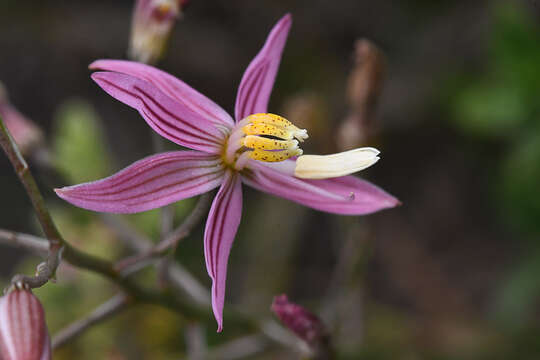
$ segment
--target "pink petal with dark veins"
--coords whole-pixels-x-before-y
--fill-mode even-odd
[[[91,76],[105,91],[118,100],[138,110],[141,115],[155,131],[164,137],[180,145],[193,149],[213,154],[217,154],[221,152],[226,135],[215,126],[211,121],[197,113],[193,112],[190,108],[166,95],[158,88],[149,82],[129,75],[111,72],[97,72]]]
[[[256,113],[266,113],[269,100],[281,59],[282,52],[285,45],[292,22],[291,14],[287,14],[273,27],[262,49],[251,62],[245,71],[238,89],[235,107],[235,115],[236,121],[240,121],[247,116]]]
[[[90,65],[90,69],[110,71],[126,74],[148,82],[176,101],[184,105],[194,112],[216,124],[220,124],[229,128],[235,125],[230,115],[218,105],[179,79],[163,71],[151,66],[136,62],[120,60],[97,60]]]
[[[220,185],[223,179],[224,171],[221,161],[218,157],[195,151],[176,151],[154,155],[138,161],[117,173],[104,179],[87,183],[62,188],[55,190],[59,197],[79,207],[100,212],[125,213],[135,213],[161,207],[174,202],[207,192]]]
[[[242,189],[240,177],[237,173],[231,172],[227,172],[222,185],[212,204],[209,214],[205,229],[204,242],[206,264],[208,273],[212,280],[212,304],[214,315],[218,324],[218,332],[222,332],[223,322],[223,316],[222,318],[226,285],[227,266],[230,250],[240,222],[242,210]]]

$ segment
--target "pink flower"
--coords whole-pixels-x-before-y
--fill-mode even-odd
[[[154,130],[171,141],[194,150],[167,152],[148,157],[105,179],[55,190],[59,196],[77,206],[96,211],[120,213],[133,213],[161,207],[173,202],[204,193],[218,187],[218,192],[212,204],[206,225],[204,239],[206,266],[212,281],[212,307],[221,332],[228,257],[240,221],[242,209],[242,183],[268,193],[283,197],[315,209],[338,214],[361,215],[396,206],[398,200],[372,184],[351,176],[343,176],[362,169],[378,160],[378,151],[372,148],[364,148],[327,156],[303,155],[297,145],[307,137],[307,133],[280,116],[265,113],[291,23],[291,15],[286,15],[272,29],[264,46],[248,67],[239,86],[235,109],[235,120],[216,104],[178,79],[153,67],[128,61],[98,60],[90,68],[108,71],[93,73],[92,78],[110,95],[136,109]]]
[[[38,299],[33,295],[31,291],[24,289],[15,289],[0,299],[0,358],[4,360],[51,360],[51,346],[48,332],[45,321],[45,316],[43,308]]]

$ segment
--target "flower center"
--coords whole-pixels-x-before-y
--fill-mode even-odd
[[[253,114],[238,122],[228,139],[225,150],[224,157],[225,162],[231,165],[237,170],[242,170],[249,159],[252,159],[267,162],[278,162],[283,161],[291,157],[302,155],[303,151],[299,148],[298,144],[308,138],[307,130],[298,128],[285,118],[274,114],[266,113]]]

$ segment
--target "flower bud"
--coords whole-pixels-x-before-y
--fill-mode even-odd
[[[45,316],[43,308],[38,299],[34,296],[30,290],[20,289],[16,288],[0,299],[0,358],[3,360],[51,360],[51,345],[49,336],[45,321]]]
[[[132,23],[132,29],[129,54],[132,59],[144,63],[154,63],[161,58],[170,33],[183,8],[187,5],[188,0],[137,0],[134,11]]]
[[[289,302],[287,296],[283,294],[275,297],[271,309],[281,321],[282,323],[299,337],[312,347],[318,348],[322,345],[328,343],[328,334],[324,325],[318,317],[299,305]]]
[[[22,154],[26,155],[33,151],[43,140],[43,134],[40,128],[22,114],[10,104],[5,88],[4,88],[0,82],[0,116],[17,144]]]
[[[355,43],[354,66],[349,76],[346,97],[350,112],[338,130],[339,136],[338,144],[342,150],[348,149],[360,146],[365,140],[373,134],[375,110],[381,92],[384,79],[385,65],[384,55],[375,44],[365,39],[360,39]]]

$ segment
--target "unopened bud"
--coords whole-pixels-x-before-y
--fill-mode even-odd
[[[45,316],[43,308],[38,299],[34,296],[30,290],[16,288],[0,299],[0,358],[3,360],[51,360],[51,346],[50,339],[45,321]]]
[[[43,140],[43,133],[37,125],[23,115],[14,107],[10,103],[7,94],[7,92],[0,82],[0,116],[17,144],[22,154],[26,155],[32,152]]]
[[[187,5],[188,0],[137,0],[134,11],[132,22],[132,29],[129,54],[132,59],[144,63],[154,63],[161,58],[164,52],[167,41],[174,24],[181,14],[182,9]]]
[[[360,146],[371,135],[374,125],[374,117],[376,105],[381,92],[384,79],[385,62],[383,53],[371,42],[365,39],[360,39],[355,43],[354,63],[353,68],[349,76],[346,98],[349,106],[349,113],[339,129],[339,139],[338,143],[342,150]]]
[[[318,317],[301,306],[289,301],[286,295],[275,296],[271,309],[284,325],[309,345],[316,348],[328,342],[328,334],[324,325]]]

